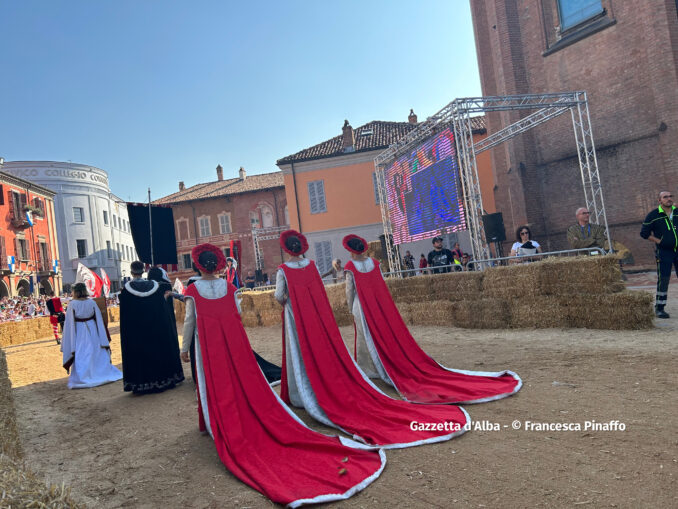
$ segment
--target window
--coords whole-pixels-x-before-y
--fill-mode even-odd
[[[208,216],[204,216],[199,218],[199,222],[200,234],[201,237],[206,237],[211,236],[211,228],[210,219]]]
[[[377,172],[373,172],[372,174],[373,186],[375,198],[375,204],[380,205],[380,198],[379,194],[378,181],[377,179],[379,178]],[[381,175],[381,180],[382,186],[384,182],[383,179],[383,172]]]
[[[108,225],[109,224],[108,217],[108,211],[103,211],[103,219],[104,225]]]
[[[80,207],[73,207],[73,212],[74,222],[79,223],[84,223],[84,209]]]
[[[49,261],[50,261],[48,253],[47,244],[44,242],[39,242],[39,249],[40,247],[39,253],[41,258],[40,258],[43,268],[42,270],[48,270],[51,268],[47,266]]]
[[[331,263],[332,259],[332,255],[331,242],[327,241],[323,241],[319,242],[314,242],[315,258],[317,266],[321,274],[328,272],[332,267]]]
[[[255,211],[250,211],[249,216],[250,214],[250,218],[251,228],[260,228],[260,222],[259,213],[256,209]]]
[[[261,212],[262,224],[264,228],[268,228],[274,226],[274,220],[273,211],[271,207],[267,205],[261,205]]]
[[[106,241],[107,255],[107,256],[110,260],[112,257],[111,243],[110,241]]]
[[[183,265],[185,269],[192,269],[192,264],[191,255],[189,254],[184,254],[182,255],[183,261]]]
[[[17,239],[17,247],[18,255],[21,260],[28,260],[29,256],[28,254],[27,243],[25,239]]]
[[[308,182],[308,188],[310,204],[310,210],[311,214],[321,213],[327,211],[326,206],[325,196],[324,189],[324,181],[320,180],[318,181]]]
[[[230,214],[226,213],[225,213],[218,216],[219,220],[220,233],[223,234],[227,234],[232,232],[231,227]]]
[[[121,255],[120,244],[118,243],[116,243],[116,249],[117,259],[121,259]]]
[[[289,216],[289,212],[287,204],[284,209],[284,215],[285,225],[289,225],[290,223]]]
[[[603,9],[601,0],[558,0],[558,6],[561,28],[561,32],[569,29],[603,12]]]
[[[112,223],[115,228],[118,228],[117,217],[116,215],[112,215]]]
[[[178,240],[187,240],[189,237],[189,229],[188,220],[184,219],[177,220]]]
[[[127,246],[128,260],[132,260],[132,248],[129,246]]]
[[[86,239],[77,239],[76,242],[77,250],[77,254],[78,258],[86,258],[87,256],[87,243]]]

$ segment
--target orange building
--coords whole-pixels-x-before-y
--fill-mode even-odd
[[[53,199],[56,193],[46,188],[0,171],[0,297],[37,295],[41,293],[54,291],[57,296],[61,291],[61,279],[58,266],[54,261],[59,259]]]
[[[276,161],[283,174],[291,227],[305,234],[309,241],[309,257],[315,260],[322,274],[331,268],[332,259],[338,258],[345,262],[348,256],[340,241],[347,233],[355,233],[370,241],[378,240],[384,234],[376,182],[374,157],[417,127],[417,117],[411,112],[407,122],[372,121],[355,129],[346,121],[340,135]],[[493,192],[494,182],[489,153],[481,153],[477,160],[484,206],[488,213],[495,212]],[[486,136],[484,117],[477,117],[475,121],[474,138],[479,139]]]

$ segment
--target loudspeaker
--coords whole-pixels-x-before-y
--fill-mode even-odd
[[[262,282],[263,280],[263,271],[260,269],[256,269],[255,272],[255,278],[256,282]]]
[[[506,240],[506,236],[502,213],[500,211],[496,213],[483,215],[482,217],[486,240],[488,243],[497,242],[502,242]]]

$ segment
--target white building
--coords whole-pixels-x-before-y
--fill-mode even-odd
[[[116,291],[120,288],[122,279],[130,276],[130,263],[137,259],[131,234],[126,203],[110,192],[107,172],[98,168],[75,163],[43,161],[14,161],[4,163],[3,171],[51,189],[56,193],[54,201],[60,258],[60,266],[63,276],[63,285],[74,284],[77,265],[81,263],[100,275],[100,268],[104,269],[111,281],[111,290]]]

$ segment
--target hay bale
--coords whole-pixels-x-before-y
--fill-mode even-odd
[[[540,294],[538,286],[539,261],[534,263],[520,264],[490,268],[483,272],[482,289],[483,295],[490,298],[517,299],[525,297],[529,297]]]
[[[76,509],[81,506],[71,499],[70,489],[64,486],[48,485],[28,470],[20,463],[4,455],[0,455],[0,480],[1,506],[11,508],[24,508],[35,507],[55,509]]]
[[[0,348],[0,431],[0,454],[4,454],[16,459],[20,459],[23,455],[18,430],[11,384],[8,373],[5,351]]]
[[[623,330],[635,330],[652,328],[654,324],[653,294],[649,292],[627,291],[602,296],[594,295],[586,295],[564,296],[560,298],[561,303],[571,327],[576,327],[596,329]]]
[[[621,292],[625,288],[621,276],[621,269],[619,265],[619,259],[613,255],[608,256],[583,256],[563,258],[552,258],[533,264],[538,271],[536,282],[541,295],[586,294],[605,294]]]
[[[51,325],[48,317],[40,317],[14,322],[7,322],[0,324],[0,347],[21,344],[41,339],[53,337]]]
[[[254,301],[252,297],[253,292],[242,292],[238,294],[240,297],[240,307],[242,312],[250,311],[254,309]]]
[[[182,302],[177,299],[174,299],[173,302],[174,311],[176,319],[177,324],[184,322],[185,318],[185,302]]]
[[[509,303],[506,299],[490,298],[484,298],[476,301],[467,301],[463,303],[471,308],[466,311],[469,315],[470,327],[474,328],[489,329],[493,329],[508,328],[510,321]]]
[[[510,327],[515,328],[561,328],[570,326],[565,307],[563,306],[561,297],[551,296],[540,296],[536,295],[513,300],[508,302],[509,320]]]
[[[259,318],[257,314],[251,311],[241,314],[241,320],[244,327],[257,327],[261,325]]]
[[[282,311],[279,305],[277,310],[269,309],[265,309],[258,311],[259,322],[260,326],[267,326],[280,325],[282,322],[281,315]]]
[[[247,294],[251,299],[253,308],[258,312],[262,310],[275,310],[280,311],[281,307],[279,303],[275,299],[273,291],[266,291],[264,292],[248,292]]]

